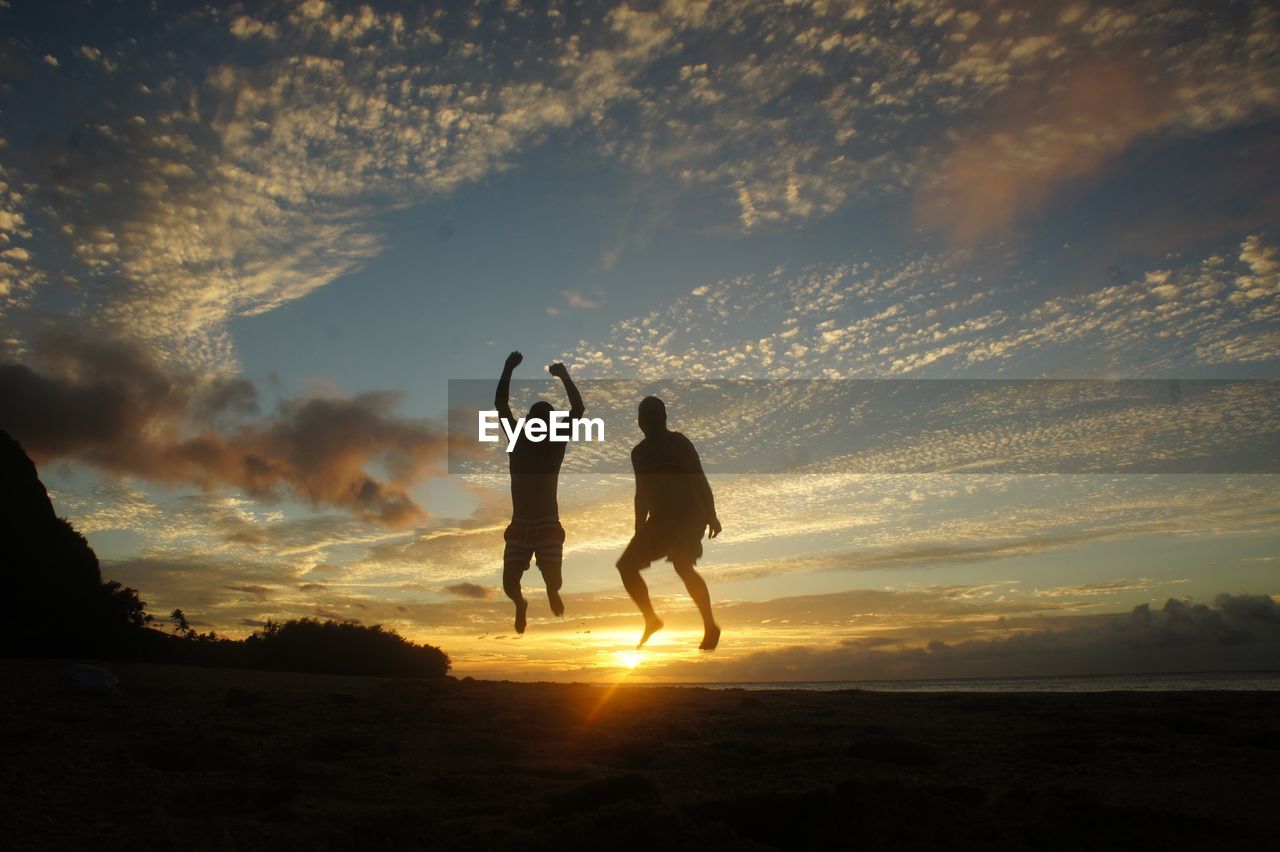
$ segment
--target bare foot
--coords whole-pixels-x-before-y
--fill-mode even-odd
[[[516,603],[516,614],[514,627],[518,634],[524,634],[526,626],[526,616],[528,605],[527,601],[523,600]]]
[[[644,632],[636,649],[642,648],[652,635],[664,626],[662,621],[655,615],[651,616],[646,616],[646,623]]]
[[[720,639],[721,631],[719,627],[714,624],[704,630],[704,637],[700,646],[700,650],[707,651],[715,650]]]
[[[558,617],[563,616],[565,610],[563,602],[558,591],[548,590],[548,598],[551,610]]]

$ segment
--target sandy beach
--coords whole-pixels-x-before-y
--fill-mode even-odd
[[[6,848],[121,847],[157,842],[191,848],[444,848],[448,849],[1097,848],[1137,844],[1173,847],[1255,848],[1269,837],[1280,798],[1280,693],[912,694],[534,684],[445,679],[435,682],[112,664],[123,686],[118,696],[59,695],[57,662],[4,661],[1,782]]]

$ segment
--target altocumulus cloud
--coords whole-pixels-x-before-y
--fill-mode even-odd
[[[1234,15],[1198,5],[1079,3],[1000,11],[978,2],[740,4],[715,2],[589,3],[552,16],[523,5],[308,3],[254,3],[246,16],[211,6],[164,7],[129,34],[92,45],[14,44],[15,57],[30,69],[13,96],[60,103],[58,114],[87,116],[75,131],[41,124],[46,111],[5,102],[12,129],[0,151],[0,297],[22,306],[50,279],[55,253],[31,240],[33,222],[58,235],[71,260],[66,266],[99,316],[192,363],[234,362],[226,319],[275,309],[328,283],[381,250],[377,212],[445,194],[515,164],[520,155],[570,127],[600,156],[670,193],[711,191],[743,231],[820,218],[853,201],[919,190],[925,224],[999,230],[1014,213],[1034,207],[1064,180],[1093,172],[1143,135],[1207,133],[1275,116],[1280,82],[1280,19],[1263,5]],[[1109,72],[1116,56],[1145,56],[1143,74]],[[43,61],[50,51],[65,55],[75,71]],[[957,133],[937,133],[940,120]]]

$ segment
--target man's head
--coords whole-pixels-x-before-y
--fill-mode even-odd
[[[666,428],[666,412],[665,405],[662,400],[654,396],[648,396],[640,402],[638,410],[638,423],[641,430],[646,436],[661,434]]]
[[[552,405],[548,402],[539,400],[530,407],[526,420],[530,421],[537,420],[549,423],[552,410]]]

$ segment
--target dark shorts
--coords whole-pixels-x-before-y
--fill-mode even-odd
[[[678,564],[695,564],[703,553],[702,540],[706,524],[691,525],[686,519],[668,520],[650,518],[631,540],[617,563],[618,569],[644,568],[663,558]]]
[[[557,573],[561,570],[563,545],[566,534],[557,518],[528,521],[514,519],[505,530],[504,569],[525,571],[536,556],[536,564],[543,573]]]

